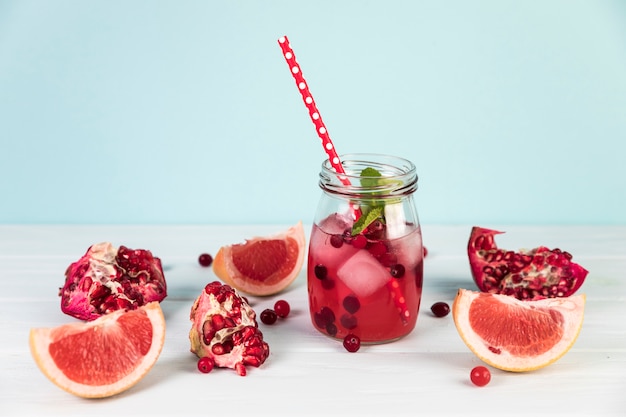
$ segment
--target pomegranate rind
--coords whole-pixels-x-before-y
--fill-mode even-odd
[[[38,367],[49,380],[65,391],[80,397],[89,398],[103,398],[118,394],[137,384],[153,367],[161,353],[165,338],[165,321],[159,302],[152,302],[135,310],[120,310],[104,315],[94,321],[67,324],[52,328],[34,328],[30,330],[29,343],[31,353]],[[88,332],[110,332],[115,343],[105,345],[93,344],[89,350],[83,351],[76,350],[76,360],[70,362],[69,366],[77,368],[81,366],[81,355],[99,356],[103,366],[85,370],[104,380],[108,380],[112,382],[101,384],[92,382],[88,383],[71,378],[72,371],[62,364],[56,362],[50,351],[50,345],[67,337],[78,337],[82,334],[89,337]],[[141,342],[149,346],[148,352],[140,352],[137,346],[132,346],[131,337],[118,326],[119,318],[126,314],[141,315],[148,319],[151,325],[151,334],[141,334],[147,338]],[[114,349],[120,346],[137,354],[136,361],[123,375],[105,365],[112,358],[119,357],[122,353]],[[138,334],[133,331],[135,342]]]
[[[580,265],[571,261],[572,255],[559,249],[551,249],[544,246],[539,246],[530,250],[509,251],[498,247],[495,241],[495,236],[504,232],[473,226],[467,248],[468,255],[472,276],[478,288],[484,292],[509,295],[524,300],[536,300],[546,298],[567,297],[575,294],[585,281],[588,271]],[[505,259],[510,255],[519,259],[526,258],[526,263],[520,263]],[[486,272],[486,268],[494,272],[491,276]],[[515,266],[518,271],[512,271]],[[554,259],[559,261],[548,261]]]
[[[304,262],[306,247],[306,240],[302,221],[284,231],[268,236],[258,236],[246,239],[245,243],[222,246],[218,251],[213,262],[213,270],[215,274],[221,281],[246,294],[256,296],[269,296],[282,292],[293,283],[302,269]],[[233,261],[233,247],[241,250],[262,241],[277,241],[284,242],[285,249],[291,256],[273,260],[276,266],[276,271],[261,280],[250,277],[238,270]],[[286,264],[291,259],[293,264]]]
[[[461,338],[470,350],[485,363],[495,368],[513,372],[522,372],[531,371],[545,367],[555,362],[568,352],[575,342],[582,328],[586,296],[582,294],[565,297],[526,301],[521,301],[511,296],[459,289],[453,304],[452,311],[455,326]]]

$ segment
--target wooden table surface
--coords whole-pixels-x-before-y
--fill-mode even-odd
[[[626,416],[626,226],[525,226],[481,225],[508,232],[496,238],[500,247],[511,249],[544,245],[568,250],[590,273],[580,292],[587,295],[584,326],[574,346],[563,358],[548,367],[528,373],[511,373],[492,369],[492,380],[485,388],[474,387],[469,380],[469,370],[481,363],[460,340],[451,316],[436,319],[428,309],[436,300],[451,303],[458,288],[476,289],[469,271],[466,248],[471,226],[422,225],[424,242],[430,252],[425,262],[423,297],[416,329],[407,337],[389,344],[362,347],[358,353],[347,353],[340,344],[316,332],[308,318],[305,269],[284,293],[267,298],[248,297],[257,314],[280,297],[290,302],[293,314],[272,326],[259,323],[272,354],[261,368],[250,368],[247,377],[240,377],[233,370],[219,369],[205,375],[196,370],[196,357],[189,352],[190,307],[207,282],[217,279],[210,268],[201,268],[196,259],[201,252],[217,253],[220,246],[238,242],[255,235],[262,236],[284,230],[290,225],[114,226],[0,225],[0,412],[0,416],[34,415],[93,416],[144,415],[263,416],[336,415],[484,415],[555,415]],[[28,348],[28,334],[31,327],[48,327],[76,321],[61,312],[58,290],[63,284],[65,268],[84,254],[89,245],[103,241],[130,247],[149,249],[163,260],[169,295],[162,303],[167,325],[165,345],[156,365],[137,385],[117,396],[100,400],[84,400],[58,389],[38,370]]]

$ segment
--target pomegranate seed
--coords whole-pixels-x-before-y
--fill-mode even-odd
[[[349,295],[344,298],[342,303],[345,310],[352,314],[356,313],[359,310],[360,306],[360,302],[358,298],[352,295]]]
[[[336,325],[333,322],[326,324],[326,330],[329,335],[333,337],[336,335],[338,330]]]
[[[274,310],[276,313],[278,317],[284,318],[288,316],[290,312],[290,306],[288,302],[284,300],[279,300],[275,303],[274,308]]]
[[[328,273],[326,266],[325,266],[321,264],[317,264],[319,265],[315,265],[314,270],[315,275],[318,279],[322,280],[326,278]]]
[[[345,328],[349,330],[356,328],[358,322],[356,317],[352,315],[346,313],[341,316],[340,321],[341,325]]]
[[[214,360],[210,357],[207,356],[200,358],[197,363],[197,366],[200,372],[204,373],[208,373],[211,372],[214,366]]]
[[[260,319],[264,324],[271,325],[275,323],[277,319],[277,314],[274,310],[270,309],[266,309],[262,311],[260,315]]]
[[[367,243],[367,239],[364,235],[360,234],[355,237],[354,238],[352,243],[354,247],[358,249],[362,249],[366,247]]]
[[[391,265],[390,271],[391,275],[395,278],[401,278],[404,276],[405,272],[405,267],[401,264],[396,264],[392,266]]]
[[[210,266],[213,260],[213,259],[211,255],[207,253],[204,253],[199,256],[198,261],[201,266],[206,267]]]
[[[347,335],[346,336],[343,341],[343,345],[346,350],[350,352],[355,352],[359,350],[360,346],[360,339],[359,337],[351,333]]]
[[[433,314],[437,317],[444,317],[449,314],[450,310],[450,308],[448,304],[444,302],[436,302],[431,306],[431,310]]]
[[[332,235],[330,241],[331,245],[336,248],[340,248],[343,245],[344,241],[343,236],[341,235]]]
[[[490,382],[491,376],[489,369],[484,366],[477,366],[472,369],[470,374],[470,378],[473,384],[481,387],[486,385]]]

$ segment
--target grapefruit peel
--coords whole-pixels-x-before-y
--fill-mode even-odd
[[[479,358],[492,367],[506,371],[517,372],[533,371],[547,366],[557,361],[573,346],[582,328],[586,298],[584,294],[530,301],[522,301],[507,295],[486,293],[459,288],[452,307],[454,323],[461,338],[470,350]]]

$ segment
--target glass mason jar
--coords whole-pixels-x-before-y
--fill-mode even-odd
[[[358,336],[362,343],[383,343],[396,340],[410,333],[415,327],[421,299],[423,276],[423,252],[421,231],[413,197],[417,187],[417,176],[414,164],[403,158],[380,154],[348,154],[341,157],[345,174],[338,174],[327,159],[322,165],[319,183],[322,193],[315,215],[309,245],[307,275],[310,315],[314,326],[322,333],[341,340],[350,333]]]

